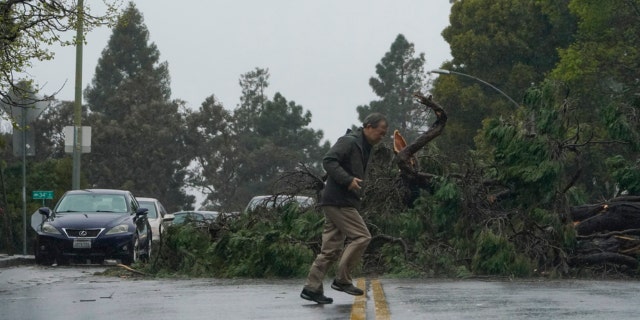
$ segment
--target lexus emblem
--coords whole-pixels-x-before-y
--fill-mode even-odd
[[[83,237],[87,236],[87,231],[83,230],[82,229],[79,233],[79,235]]]

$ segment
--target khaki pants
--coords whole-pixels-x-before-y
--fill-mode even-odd
[[[323,293],[323,280],[326,273],[333,263],[339,260],[335,281],[342,284],[352,283],[350,272],[360,260],[371,239],[371,236],[362,218],[356,209],[351,207],[346,207],[322,206],[325,218],[324,228],[322,238],[322,245],[321,252],[317,256],[310,269],[304,288],[311,291],[319,293]],[[349,241],[346,247],[344,247],[345,240]]]

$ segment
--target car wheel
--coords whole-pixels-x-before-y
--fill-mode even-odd
[[[130,265],[136,262],[137,262],[139,255],[139,241],[137,235],[136,237],[133,244],[129,248],[129,253],[127,257],[122,259],[121,260],[122,263],[126,265]]]
[[[152,244],[151,235],[149,232],[147,239],[147,243],[145,252],[140,255],[140,259],[144,262],[148,262],[150,259],[152,252]]]
[[[51,266],[53,262],[53,259],[48,255],[37,252],[36,251],[35,257],[35,261],[37,264],[42,265]]]
[[[146,263],[147,261],[148,263],[151,252],[150,245],[149,248],[144,252],[141,251],[139,254],[139,260]]]
[[[34,242],[33,247],[35,259],[36,264],[43,265],[51,265],[53,260],[48,255],[41,253],[39,249],[39,245],[36,238]]]
[[[69,265],[70,263],[70,259],[65,257],[61,254],[60,254],[56,257],[56,261],[57,265],[61,266],[62,265]]]

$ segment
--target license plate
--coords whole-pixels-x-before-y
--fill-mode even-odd
[[[74,239],[73,244],[73,248],[78,249],[90,249],[91,247],[91,240],[89,239]]]

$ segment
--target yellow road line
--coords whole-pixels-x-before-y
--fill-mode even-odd
[[[375,310],[375,320],[390,320],[390,314],[382,286],[379,280],[377,279],[371,281]]]
[[[356,296],[353,303],[350,318],[350,320],[366,320],[366,295]],[[357,281],[356,286],[366,292],[366,283],[364,278],[358,278]]]

